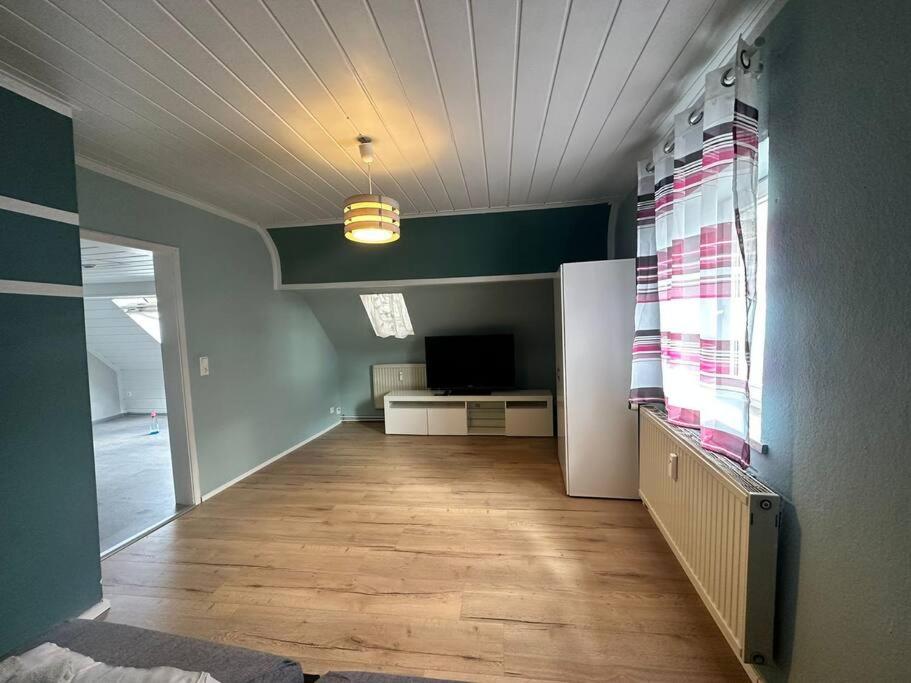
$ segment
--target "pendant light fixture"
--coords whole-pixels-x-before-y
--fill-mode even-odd
[[[344,230],[346,238],[355,242],[371,244],[383,244],[397,241],[400,237],[400,212],[398,202],[389,197],[373,193],[371,170],[373,159],[373,147],[371,138],[359,135],[358,140],[361,159],[367,165],[369,194],[359,194],[346,198],[344,208]]]

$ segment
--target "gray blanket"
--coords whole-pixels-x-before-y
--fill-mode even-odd
[[[41,636],[22,651],[44,642],[50,642],[109,665],[144,669],[167,666],[188,671],[205,671],[221,683],[299,683],[316,680],[316,676],[305,678],[299,664],[279,656],[120,624],[77,619],[60,624]]]

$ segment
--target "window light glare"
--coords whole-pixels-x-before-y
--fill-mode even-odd
[[[159,314],[157,304],[157,297],[131,297],[127,298],[115,298],[111,301],[157,342],[161,344],[161,334]]]

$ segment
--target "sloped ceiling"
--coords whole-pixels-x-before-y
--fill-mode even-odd
[[[94,169],[136,176],[265,227],[338,221],[343,197],[366,189],[355,141],[357,134],[373,135],[376,145],[375,181],[378,189],[399,199],[404,215],[563,203],[617,197],[632,188],[634,158],[666,123],[666,111],[697,83],[704,68],[770,2],[759,0],[103,0],[0,0],[0,69],[74,105],[76,147],[80,163]]]
[[[115,370],[161,370],[162,365],[160,344],[156,341],[109,299],[84,299],[87,350]]]
[[[80,240],[83,281],[88,293],[93,285],[105,285],[113,293],[105,297],[84,299],[87,350],[115,370],[160,370],[162,365],[160,344],[156,341],[113,302],[111,296],[117,294],[128,296],[135,293],[137,285],[148,284],[148,291],[154,293],[153,253],[149,251],[84,239]]]

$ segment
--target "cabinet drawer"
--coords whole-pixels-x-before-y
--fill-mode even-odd
[[[394,403],[385,410],[385,433],[390,434],[428,435],[427,407],[396,407]]]
[[[449,406],[435,406],[427,409],[427,416],[428,434],[433,435],[463,435],[467,434],[467,423],[466,410],[464,404]]]
[[[552,412],[548,407],[526,406],[511,404],[506,408],[506,436],[531,436],[548,437],[553,436],[553,421]]]

